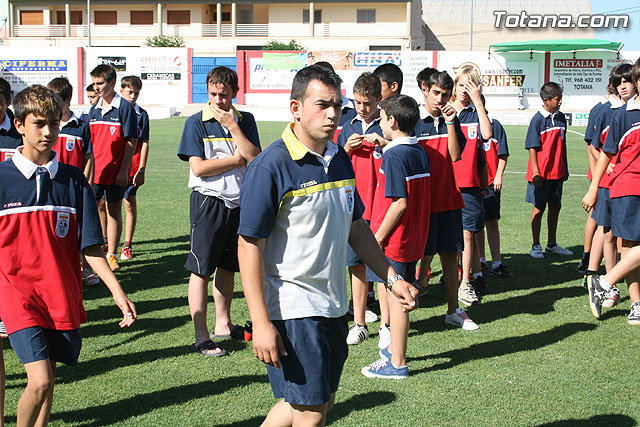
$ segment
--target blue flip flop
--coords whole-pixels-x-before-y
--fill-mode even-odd
[[[227,355],[228,353],[227,351],[215,343],[211,340],[207,340],[197,345],[195,343],[190,346],[191,351],[198,353],[203,356],[208,357],[221,357]],[[211,354],[206,351],[210,350],[214,350],[216,349],[221,349],[222,351],[218,353]]]

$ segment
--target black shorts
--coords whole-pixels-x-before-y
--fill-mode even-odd
[[[134,186],[132,181],[125,188],[124,194],[123,195],[123,199],[127,199],[128,200],[130,196],[134,196],[135,198],[137,191],[138,187]]]
[[[108,185],[94,184],[94,191],[97,202],[104,196],[106,202],[111,203],[115,203],[119,202],[123,199],[124,193],[126,187],[121,187],[114,184]]]
[[[70,366],[76,366],[82,345],[79,329],[69,330],[62,330],[46,329],[39,326],[35,326],[19,330],[9,335],[11,345],[21,363],[25,364],[43,360],[50,360],[63,363]]]
[[[495,192],[494,188],[492,183],[489,190],[489,194],[483,199],[483,203],[485,212],[485,221],[492,220],[497,219],[495,220],[500,220],[500,214],[501,192]]]
[[[542,185],[540,188],[536,188],[532,182],[528,182],[526,197],[526,202],[531,203],[540,210],[544,210],[547,204],[561,206],[563,183],[562,179],[555,179],[551,180],[544,180]]]
[[[612,222],[612,217],[611,219],[612,212],[610,194],[610,190],[607,188],[600,187],[597,192],[598,198],[596,205],[593,210],[592,217],[598,226],[602,226],[604,227],[611,228]]]
[[[184,267],[199,275],[208,276],[212,275],[217,267],[233,272],[239,272],[237,254],[238,232],[240,208],[229,209],[222,200],[212,196],[206,196],[194,190],[191,195],[190,202],[190,220],[191,224],[190,243],[190,252]]]
[[[479,187],[460,188],[460,190],[465,205],[462,209],[462,218],[463,230],[474,232],[478,232],[484,229],[484,221],[485,221],[483,201],[482,195]]]
[[[462,223],[462,214],[460,209],[433,213],[430,214],[430,225],[427,243],[425,250],[425,255],[434,255],[437,253],[462,252],[464,247]]]

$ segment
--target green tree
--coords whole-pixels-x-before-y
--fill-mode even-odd
[[[145,43],[146,46],[155,47],[185,47],[185,43],[183,38],[179,36],[169,35],[157,35],[159,36],[147,37]]]
[[[285,50],[304,51],[307,49],[295,40],[292,39],[289,43],[285,43],[275,40],[269,41],[266,45],[262,47],[262,50]]]

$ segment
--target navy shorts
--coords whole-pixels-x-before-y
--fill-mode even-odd
[[[190,252],[184,267],[199,275],[208,276],[212,275],[217,267],[233,272],[239,272],[237,252],[238,237],[237,233],[239,222],[240,208],[229,209],[222,200],[212,196],[206,196],[194,190],[191,195],[190,202],[190,221],[191,225],[190,242]]]
[[[526,197],[526,202],[531,203],[540,210],[544,210],[547,204],[562,206],[561,205],[563,182],[561,179],[556,179],[552,180],[543,180],[542,188],[536,188],[532,182],[528,182]]]
[[[417,261],[411,262],[401,262],[395,261],[387,257],[389,262],[397,273],[410,283],[414,280],[416,273],[416,267]],[[385,283],[386,281],[377,276],[367,265],[366,272],[366,278],[368,282],[372,282]]]
[[[437,253],[458,252],[462,252],[464,247],[461,209],[430,213],[430,225],[427,243],[425,250],[425,255],[434,255]]]
[[[283,398],[287,403],[307,406],[314,405],[319,405],[329,401],[331,393],[337,392],[339,382],[343,367],[348,355],[348,347],[346,340],[348,329],[346,316],[335,318],[316,317],[271,321],[280,333],[288,356],[280,357],[281,369],[277,369],[271,366],[267,366],[267,372],[273,392],[275,398]]]
[[[607,188],[599,188],[597,193],[598,199],[596,205],[593,210],[592,216],[593,220],[597,223],[597,225],[609,228],[611,227],[611,216],[612,212],[611,207],[610,190]]]
[[[640,196],[625,196],[611,199],[612,215],[612,235],[629,241],[640,242]]]
[[[81,337],[79,329],[69,330],[60,330],[46,329],[39,326],[35,326],[19,330],[9,335],[11,345],[21,363],[25,364],[43,360],[51,360],[71,366],[77,365],[78,359],[82,345]]]
[[[114,184],[108,185],[94,184],[94,190],[95,196],[98,201],[104,197],[106,202],[111,203],[115,203],[119,202],[123,199],[124,193],[126,187],[121,187]]]
[[[123,196],[123,199],[129,199],[130,196],[136,196],[138,187],[134,186],[132,182],[130,182],[125,189]]]
[[[483,201],[482,195],[479,187],[469,187],[460,189],[465,206],[462,209],[462,220],[463,230],[474,232],[478,232],[484,229],[484,223],[485,219]]]
[[[483,200],[483,204],[485,212],[485,221],[492,220],[500,220],[500,213],[501,193],[494,190],[493,183],[489,189],[489,193]]]

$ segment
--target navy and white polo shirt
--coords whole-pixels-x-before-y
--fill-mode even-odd
[[[82,303],[82,289],[79,256],[78,251],[87,247],[104,244],[94,195],[83,173],[77,168],[58,162],[54,151],[52,161],[43,166],[36,165],[23,156],[20,148],[9,161],[0,163],[0,285],[0,316],[5,323],[8,333],[34,326],[60,330],[74,329],[87,320]]]
[[[132,105],[116,93],[108,108],[105,112],[102,107],[102,97],[96,104],[92,106],[89,112],[89,119],[93,151],[95,159],[95,183],[102,185],[113,185],[121,168],[128,137],[137,139],[138,135],[136,115]]]
[[[203,110],[189,117],[185,123],[184,128],[177,155],[181,160],[188,161],[191,156],[199,157],[205,160],[225,158],[233,156],[237,147],[230,132],[215,119],[208,104]],[[222,200],[227,208],[237,208],[240,204],[240,187],[246,170],[245,166],[239,166],[223,173],[205,177],[197,177],[190,168],[188,187],[204,195],[216,197]],[[245,137],[259,149],[260,145],[257,127],[253,116],[247,112],[240,112],[233,108],[237,122]]]
[[[525,149],[529,149],[534,148],[537,152],[537,157],[538,167],[540,174],[543,179],[563,179],[567,171],[567,166],[563,148],[566,143],[566,129],[567,127],[565,115],[559,111],[552,114],[541,107],[538,112],[532,117],[527,133],[525,141]],[[527,181],[532,182],[533,176],[533,168],[529,159],[526,177]]]
[[[22,146],[22,137],[17,131],[13,123],[14,116],[10,109],[6,110],[5,118],[0,125],[0,162],[11,158],[17,147]]]
[[[82,169],[84,165],[84,155],[92,152],[91,136],[88,123],[81,121],[74,115],[66,122],[61,122],[58,138],[53,148],[57,153],[59,162],[75,166]]]
[[[346,270],[347,244],[352,222],[362,216],[364,207],[356,191],[354,174],[349,157],[343,149],[329,140],[324,155],[311,152],[295,137],[291,123],[282,134],[282,139],[273,143],[251,162],[247,170],[241,192],[241,210],[238,234],[247,237],[266,239],[263,255],[265,274],[265,299],[271,321],[316,316],[332,318],[343,316],[347,311]]]

